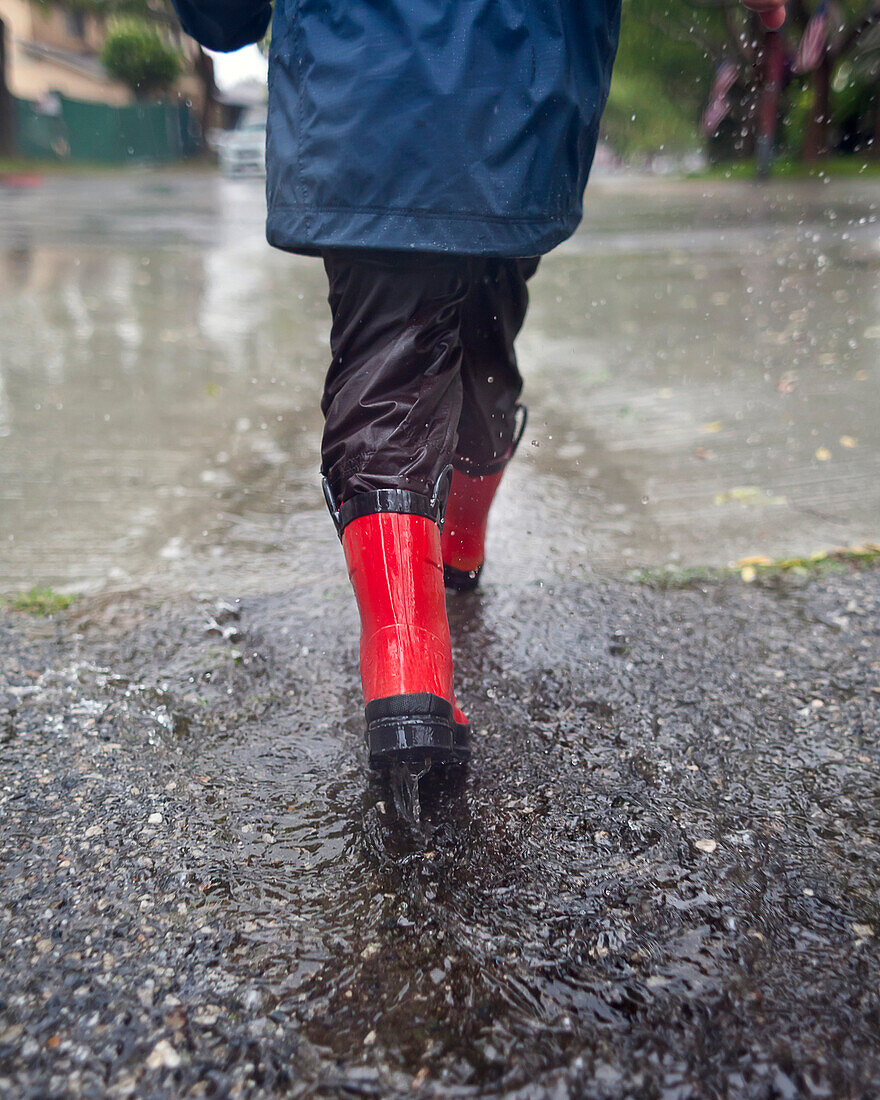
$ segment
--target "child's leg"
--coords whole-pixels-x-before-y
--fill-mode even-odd
[[[470,277],[470,262],[464,258],[335,251],[325,255],[333,320],[331,343],[333,356],[322,405],[326,421],[322,454],[327,489],[361,616],[361,668],[370,763],[377,768],[403,762],[420,770],[427,764],[463,763],[469,755],[469,730],[454,697],[451,647],[443,585],[440,536],[444,499],[442,474],[452,458],[461,404],[460,316]]]
[[[322,448],[323,470],[338,504],[358,494],[396,488],[430,497],[440,474],[452,458],[462,402],[460,325],[462,306],[469,286],[470,262],[464,257],[333,250],[323,256],[330,283],[329,299],[333,318],[331,344],[333,358],[326,380],[322,408],[326,419]]]
[[[490,259],[479,264],[463,307],[461,328],[463,401],[455,459],[456,467],[467,473],[482,473],[508,458],[516,430],[516,407],[522,388],[522,379],[518,369],[514,343],[524,321],[528,304],[527,281],[537,269],[538,258],[516,260]]]
[[[446,585],[463,591],[476,587],[484,558],[484,546],[489,510],[506,466],[518,441],[517,403],[522,387],[513,343],[522,326],[528,305],[527,281],[538,267],[538,258],[515,260],[490,260],[480,263],[463,308],[461,329],[463,401],[452,486],[442,544]]]

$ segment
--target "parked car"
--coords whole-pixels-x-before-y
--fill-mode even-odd
[[[218,151],[221,170],[226,177],[233,177],[243,175],[265,175],[265,154],[267,113],[265,109],[245,111],[234,129],[226,132],[218,142]]]

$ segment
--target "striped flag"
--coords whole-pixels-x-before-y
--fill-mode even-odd
[[[808,73],[816,69],[823,60],[828,42],[829,7],[828,0],[822,0],[822,2],[808,23],[798,49],[797,56],[794,66],[794,71],[798,73]]]
[[[728,95],[736,81],[738,74],[737,66],[731,60],[724,60],[719,66],[711,89],[709,101],[703,115],[701,122],[702,132],[708,136],[714,136],[725,117],[729,114],[731,107]]]

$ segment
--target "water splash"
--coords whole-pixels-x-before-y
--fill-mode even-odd
[[[422,810],[419,785],[422,778],[427,775],[431,767],[430,761],[427,761],[420,770],[415,766],[405,762],[394,766],[389,771],[388,781],[399,823],[415,833],[422,833]]]

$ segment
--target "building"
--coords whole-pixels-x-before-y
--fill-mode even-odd
[[[0,19],[5,29],[6,59],[6,80],[9,92],[16,98],[39,103],[54,93],[82,101],[117,106],[129,105],[134,99],[127,86],[108,77],[99,59],[106,35],[105,20],[95,15],[68,10],[58,4],[38,5],[27,0],[0,0]],[[175,90],[199,109],[201,96],[200,84],[190,74],[179,81]],[[181,33],[177,35],[179,48],[193,61],[199,47]]]

